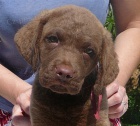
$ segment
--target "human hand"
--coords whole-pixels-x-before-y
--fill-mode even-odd
[[[15,104],[12,112],[12,124],[15,126],[31,126],[29,112],[30,101],[31,89],[33,88],[29,88],[29,89],[22,93],[17,97],[16,102],[17,102],[16,105]]]
[[[109,118],[112,119],[119,118],[127,111],[128,107],[128,96],[127,96],[125,88],[117,83],[115,80],[114,82],[113,82],[109,85],[108,85],[106,89],[107,93],[108,100],[109,112]]]

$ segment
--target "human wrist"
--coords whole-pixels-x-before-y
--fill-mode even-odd
[[[15,104],[17,99],[22,93],[23,93],[32,88],[32,86],[24,81],[20,84],[18,84],[16,88],[18,89],[16,89],[17,91],[14,96],[15,100]]]

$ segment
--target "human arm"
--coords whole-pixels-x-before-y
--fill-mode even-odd
[[[119,68],[120,70],[118,75],[116,79],[112,84],[107,87],[108,98],[109,108],[109,114],[110,118],[117,118],[121,116],[125,113],[128,106],[129,105],[125,106],[120,102],[128,102],[128,98],[124,87],[125,87],[126,84],[133,72],[140,62],[140,12],[140,1],[136,0],[131,1],[125,0],[111,0],[111,2],[113,9],[115,17],[115,21],[116,25],[117,33],[118,34],[115,41],[115,50],[118,56],[119,62]]]
[[[10,101],[14,106],[12,118],[13,118],[13,122],[17,124],[18,126],[21,125],[21,126],[27,124],[29,124],[25,126],[31,125],[30,124],[29,117],[23,115],[22,111],[25,111],[28,115],[29,113],[30,97],[31,90],[32,86],[27,83],[14,74],[6,68],[0,64],[0,95]]]
[[[32,86],[27,83],[11,72],[11,71],[6,68],[1,64],[0,65],[0,95],[9,101],[13,104],[15,105],[16,104],[16,100],[19,95],[23,92],[32,87]]]
[[[115,42],[115,48],[118,55],[119,60],[119,64],[120,72],[117,78],[120,81],[121,85],[125,86],[126,83],[132,74],[132,73],[136,68],[140,62],[140,12],[140,1],[138,0],[129,1],[127,0],[112,0],[112,4],[114,12],[115,18],[116,27],[118,35]],[[123,80],[122,78],[123,75]]]

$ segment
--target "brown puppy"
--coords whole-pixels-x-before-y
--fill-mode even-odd
[[[110,33],[108,32],[91,12],[81,7],[74,6],[70,5],[47,11],[44,11],[29,23],[19,30],[15,37],[15,41],[21,53],[27,61],[31,64],[33,68],[37,73],[36,79],[33,88],[31,99],[31,120],[32,126],[109,126],[107,100],[105,88],[107,84],[111,83],[116,77],[118,73],[118,63],[114,49]],[[98,105],[98,96],[102,94],[102,99],[99,112],[100,119],[96,120],[94,116],[95,110],[97,108],[94,108],[90,97],[92,92],[94,92],[96,105]]]

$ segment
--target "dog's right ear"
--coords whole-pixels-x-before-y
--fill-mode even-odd
[[[107,86],[109,84],[115,80],[119,72],[118,62],[118,58],[116,53],[115,50],[114,45],[112,40],[111,35],[105,28],[103,31],[103,33],[102,44],[99,58],[98,67],[98,74],[95,87],[96,91],[95,89],[96,94],[101,94],[102,90],[102,88]]]
[[[25,59],[32,67],[34,71],[36,71],[38,66],[39,60],[39,41],[42,33],[43,27],[46,23],[49,16],[49,14],[47,10],[42,12],[30,22],[21,28],[16,34],[14,40],[19,50],[19,51],[21,54]]]

